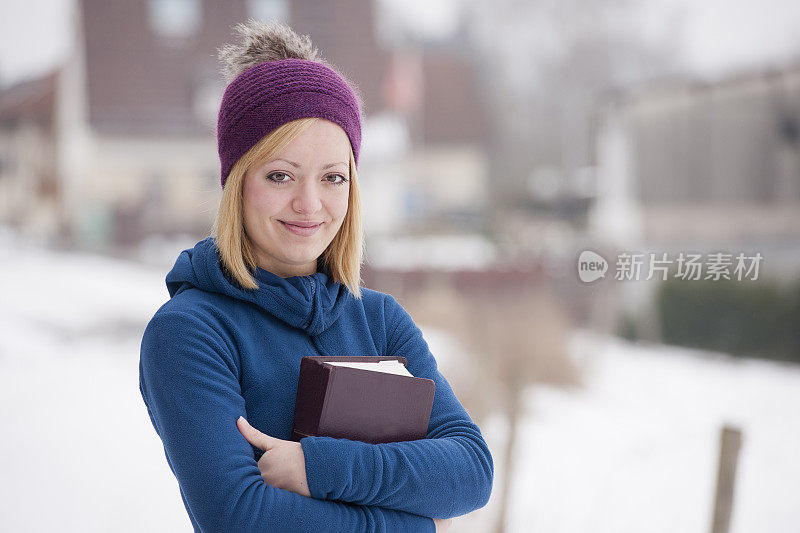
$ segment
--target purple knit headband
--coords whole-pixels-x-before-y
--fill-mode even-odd
[[[289,58],[258,64],[244,71],[228,85],[223,96],[218,118],[217,133],[218,148],[221,164],[221,183],[223,187],[231,169],[241,156],[272,130],[288,122],[305,117],[316,117],[329,120],[341,126],[350,140],[355,161],[357,165],[361,138],[360,102],[354,91],[340,75],[322,63],[301,59]]]

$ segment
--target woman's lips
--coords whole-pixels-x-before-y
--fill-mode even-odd
[[[303,227],[295,225],[282,221],[280,221],[283,226],[292,233],[303,236],[309,236],[314,234],[321,227],[321,223],[314,226],[308,227]]]

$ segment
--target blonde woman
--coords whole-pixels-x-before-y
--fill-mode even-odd
[[[219,111],[218,138],[223,194],[212,234],[181,253],[166,279],[170,299],[152,316],[141,341],[140,390],[196,531],[443,531],[451,518],[486,505],[493,486],[493,461],[483,437],[443,377],[417,325],[392,296],[359,286],[363,243],[357,169],[361,135],[362,104],[353,86],[334,67],[318,57],[307,36],[302,38],[283,25],[252,22],[237,26],[243,40],[220,50],[229,80]],[[435,380],[435,396],[426,439],[380,444],[313,436],[294,443],[290,439],[301,356],[308,355],[403,355],[411,374]]]

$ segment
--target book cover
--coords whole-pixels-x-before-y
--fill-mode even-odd
[[[435,387],[433,380],[411,376],[405,368],[406,359],[402,357],[362,356],[308,356],[301,359],[292,435],[291,439],[297,441],[306,436],[328,436],[372,443],[395,442],[425,438],[430,419]]]

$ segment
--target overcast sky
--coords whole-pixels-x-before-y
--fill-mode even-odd
[[[642,24],[654,33],[662,32],[669,17],[676,13],[683,17],[684,30],[677,47],[682,53],[688,70],[709,76],[730,69],[749,68],[765,63],[781,63],[793,57],[800,59],[800,40],[797,29],[800,25],[800,1],[794,0],[644,0]],[[73,0],[25,0],[21,2],[2,0],[0,4],[0,86],[44,72],[61,59],[68,44],[68,16]],[[417,22],[416,27],[427,32],[447,31],[452,25],[449,11],[462,0],[379,0],[386,3],[403,2],[404,9],[396,11]]]

